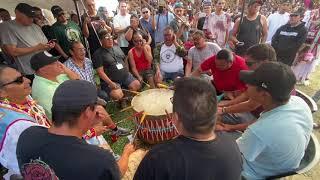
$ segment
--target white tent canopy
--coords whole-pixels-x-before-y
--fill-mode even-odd
[[[71,11],[75,11],[75,7],[74,2],[73,0],[0,0],[0,7],[6,9],[10,12],[11,16],[14,16],[14,10],[17,4],[20,3],[26,3],[32,6],[36,6],[42,9],[46,9],[50,10],[53,5],[58,5],[62,7],[65,10],[69,12]],[[118,5],[118,1],[116,0],[95,0],[96,2],[96,8],[100,7],[101,6],[105,6],[110,12],[115,11]],[[82,9],[83,9],[81,2],[78,0],[79,8],[83,13]]]

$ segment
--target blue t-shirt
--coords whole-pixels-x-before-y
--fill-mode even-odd
[[[281,174],[293,170],[299,166],[300,162],[304,155],[305,150],[308,145],[313,126],[313,120],[311,112],[307,104],[299,97],[292,95],[288,103],[266,112],[263,112],[257,122],[249,126],[242,136],[237,141],[238,145],[243,156],[243,170],[242,175],[247,179],[265,179],[265,177]]]
[[[169,26],[170,22],[174,19],[174,15],[172,13],[168,12],[169,13],[163,14],[157,14],[155,18],[156,22],[155,40],[155,43],[159,43],[164,41],[164,37],[163,35],[165,27]]]

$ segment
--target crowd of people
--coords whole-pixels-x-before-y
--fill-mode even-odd
[[[245,179],[263,179],[295,170],[299,166],[309,142],[313,127],[313,120],[310,109],[304,101],[295,95],[295,84],[306,85],[320,58],[320,8],[313,5],[312,1],[304,6],[299,3],[293,4],[288,0],[281,0],[274,12],[270,13],[275,5],[259,0],[251,0],[244,5],[239,5],[240,12],[230,12],[224,0],[204,0],[199,6],[200,12],[192,12],[192,4],[179,1],[162,1],[145,3],[139,10],[129,11],[127,1],[120,0],[116,14],[111,18],[105,7],[96,7],[96,0],[84,0],[85,14],[68,13],[58,5],[51,6],[51,12],[56,21],[53,25],[49,23],[41,8],[24,3],[16,4],[14,20],[6,9],[0,8],[0,52],[0,164],[9,171],[3,178],[31,179],[120,179],[128,170],[129,156],[137,149],[131,141],[126,145],[121,156],[115,154],[103,136],[108,131],[112,138],[129,135],[131,130],[116,125],[105,107],[107,103],[113,102],[124,108],[130,100],[127,93],[140,91],[144,88],[160,88],[159,83],[170,83],[174,88],[172,121],[180,135],[170,141],[152,147],[140,163],[132,179],[224,179],[228,180]],[[241,15],[241,7],[246,7]]]

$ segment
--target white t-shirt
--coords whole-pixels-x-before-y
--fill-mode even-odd
[[[119,14],[118,14],[114,17],[113,21],[114,25],[114,28],[118,28],[123,29],[129,26],[130,26],[130,19],[131,15],[129,14],[128,14],[125,16],[123,16]],[[120,47],[128,47],[128,42],[125,38],[125,32],[121,33],[120,33],[118,38],[118,42]]]
[[[169,73],[177,72],[183,70],[183,59],[175,54],[176,52],[176,48],[174,44],[173,44],[170,46],[163,44],[160,51],[160,70],[164,72]]]
[[[201,64],[204,61],[210,57],[217,54],[221,49],[217,44],[211,42],[207,42],[207,46],[203,49],[200,50],[198,49],[194,46],[188,51],[188,59],[192,61],[192,69],[194,70],[198,68]]]
[[[277,30],[278,28],[287,23],[288,23],[289,19],[289,13],[279,14],[277,11],[269,16],[267,20],[268,20],[269,27],[268,30],[268,36],[266,42],[271,44],[271,41],[273,36]]]

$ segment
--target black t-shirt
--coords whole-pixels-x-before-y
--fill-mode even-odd
[[[68,180],[101,180],[116,180],[120,179],[118,167],[111,153],[97,146],[87,144],[85,141],[73,136],[64,136],[48,133],[48,129],[43,127],[33,126],[24,131],[19,138],[17,146],[17,156],[20,168],[22,173],[26,173],[26,177],[34,177],[40,175],[42,179],[53,172],[48,171],[48,165],[52,171],[53,170],[55,174],[59,179]],[[30,161],[33,164],[30,166]],[[22,169],[23,165],[25,169]]]
[[[202,30],[203,30],[203,28],[206,17],[203,17],[199,18],[197,25],[197,29]]]
[[[112,48],[107,49],[102,47],[97,50],[96,51],[93,55],[93,60],[92,58],[93,63],[93,67],[96,69],[103,66],[106,74],[111,80],[115,82],[120,83],[126,80],[129,74],[129,73],[126,67],[124,60],[126,57],[122,51],[119,46],[115,46]],[[122,65],[122,69],[117,69],[117,64],[121,64]]]
[[[236,143],[232,138],[227,135],[222,134],[218,134],[215,140],[204,142],[197,141],[181,136],[169,142],[159,145],[158,145],[148,152],[140,164],[133,179],[135,180],[191,180],[237,180],[241,178],[242,162],[240,152]]]

